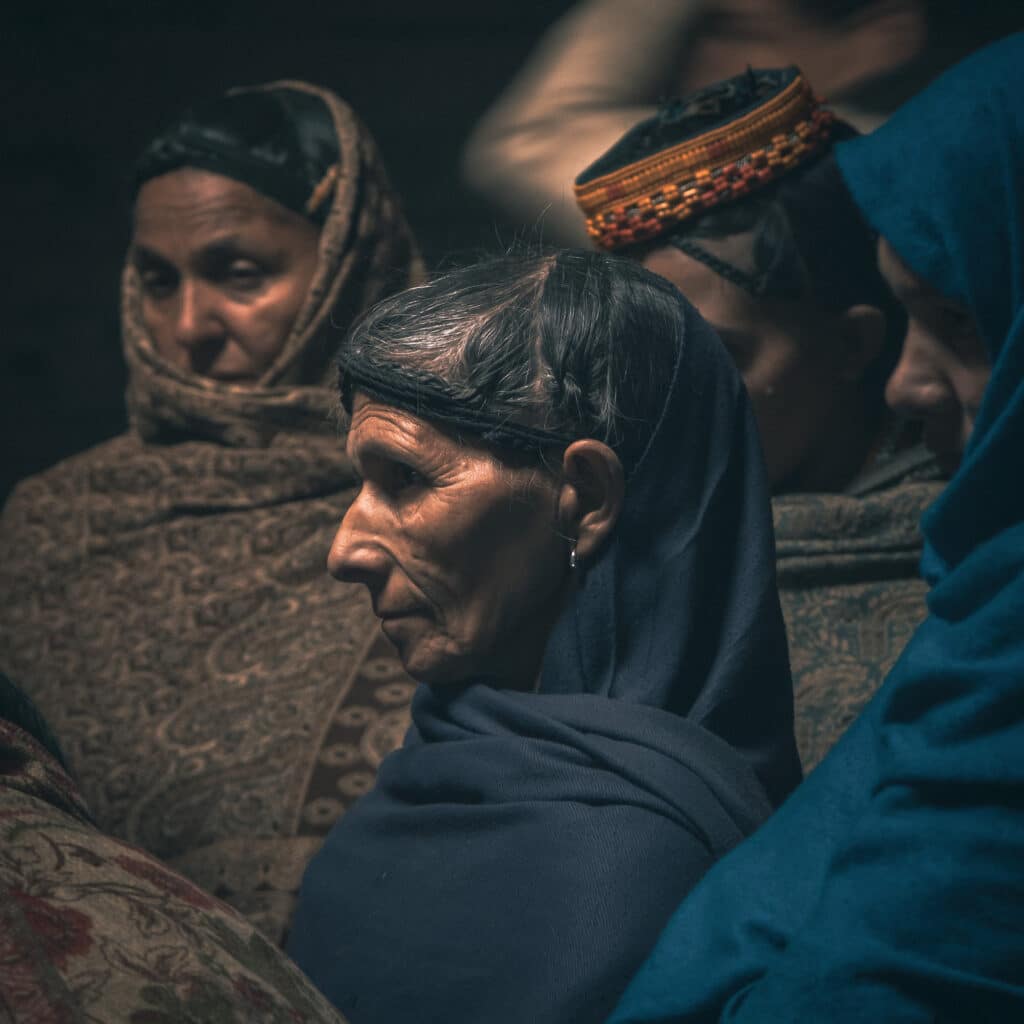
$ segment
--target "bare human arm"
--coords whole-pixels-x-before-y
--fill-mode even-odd
[[[588,244],[583,219],[576,206],[572,188],[574,177],[635,123],[653,113],[658,98],[671,84],[687,34],[701,13],[702,0],[587,0],[557,22],[548,32],[524,68],[475,129],[464,155],[464,175],[473,187],[527,225],[542,223],[546,240],[561,244]]]

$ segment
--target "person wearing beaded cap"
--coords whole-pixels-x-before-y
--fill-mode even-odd
[[[576,196],[595,246],[631,256],[677,285],[710,321],[735,359],[750,393],[773,485],[780,585],[790,640],[798,707],[798,735],[806,769],[813,767],[883,678],[924,612],[924,591],[915,571],[921,548],[917,520],[941,487],[936,460],[884,402],[885,381],[896,360],[904,319],[876,268],[874,235],[858,212],[840,177],[831,152],[835,142],[857,134],[818,102],[800,70],[791,68],[751,70],[671,103],[635,126],[576,179]]]
[[[543,35],[523,65],[479,121],[465,147],[462,170],[466,181],[511,229],[538,228],[551,244],[586,244],[586,233],[572,196],[572,179],[633,124],[652,115],[663,98],[684,95],[741,72],[746,66],[777,67],[797,63],[845,121],[864,132],[874,129],[940,70],[986,42],[1024,26],[1024,8],[1014,3],[959,4],[948,0],[577,0]]]
[[[674,283],[703,311],[735,358],[752,398],[775,494],[796,491],[864,493],[878,487],[880,463],[907,441],[884,408],[883,387],[898,346],[902,320],[875,267],[873,234],[854,208],[829,154],[834,140],[855,134],[816,101],[806,80],[796,68],[747,72],[664,106],[655,117],[639,123],[577,178],[575,189],[592,241],[602,249],[627,253]],[[913,467],[928,458],[920,449],[910,456]]]

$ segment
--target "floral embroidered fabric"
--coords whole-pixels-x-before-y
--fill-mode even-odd
[[[136,1024],[178,1024],[185,1021],[233,1024],[257,1020],[275,1024],[344,1024],[342,1017],[331,1008],[295,966],[248,921],[142,851],[99,832],[88,817],[81,795],[55,758],[24,731],[0,719],[0,1015],[5,1020],[43,1024],[73,1021]]]

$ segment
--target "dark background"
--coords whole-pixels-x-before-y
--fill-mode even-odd
[[[572,4],[567,0],[231,0],[80,0],[74,6],[9,0],[0,16],[0,56],[3,86],[0,149],[5,268],[0,296],[4,316],[0,363],[0,503],[17,480],[121,431],[125,426],[118,315],[119,270],[129,235],[130,173],[134,157],[148,137],[193,100],[238,85],[294,76],[332,88],[352,104],[375,135],[430,265],[514,239],[514,227],[500,223],[459,182],[458,157],[471,127],[514,73],[544,30]],[[938,64],[1024,24],[1024,0],[926,0],[934,20]],[[857,0],[800,0],[816,12],[857,6]]]
[[[332,4],[302,0],[142,1],[129,3],[80,3],[76,8],[7,6],[0,41],[4,72],[2,157],[0,161],[4,216],[3,334],[0,350],[0,502],[14,482],[124,429],[124,373],[119,343],[118,278],[129,231],[130,168],[137,151],[152,133],[193,99],[237,85],[288,77],[307,79],[333,89],[350,102],[372,129],[430,264],[513,237],[460,185],[458,155],[472,126],[517,68],[545,28],[571,5],[565,0],[433,0],[340,0]]]

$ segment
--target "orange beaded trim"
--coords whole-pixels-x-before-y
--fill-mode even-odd
[[[746,195],[802,163],[827,147],[835,115],[819,106],[803,77],[799,76],[776,96],[751,112],[696,139],[688,140],[575,188],[577,201],[586,218],[588,232],[599,248],[612,250],[654,238],[671,226],[679,224],[722,203]]]

